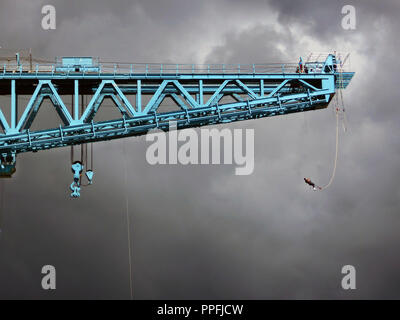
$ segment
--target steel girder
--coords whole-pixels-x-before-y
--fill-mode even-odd
[[[245,81],[220,79],[219,85],[213,85],[205,90],[206,85],[199,79],[197,98],[193,97],[193,83],[189,84],[192,88],[188,91],[184,81],[176,80],[160,80],[157,87],[152,82],[151,87],[156,87],[149,101],[143,107],[139,104],[142,98],[136,82],[136,104],[132,105],[124,92],[133,89],[126,90],[118,85],[115,80],[102,80],[95,91],[93,96],[81,115],[79,116],[77,98],[79,93],[75,85],[74,103],[71,114],[61,98],[51,80],[40,80],[21,116],[17,120],[15,108],[16,103],[11,103],[11,122],[10,126],[0,111],[0,122],[4,130],[4,134],[0,135],[0,152],[5,153],[33,151],[92,141],[105,140],[125,136],[143,134],[153,128],[167,129],[168,121],[177,121],[179,128],[235,121],[309,110],[326,106],[334,92],[334,74],[321,75],[320,82],[321,86],[317,87],[304,80],[296,80],[297,75],[292,79],[276,79],[273,86],[264,87],[263,91],[268,93],[261,96],[260,91],[253,85],[246,85]],[[30,126],[34,120],[42,102],[45,97],[49,97],[60,117],[60,127],[39,131],[30,131]],[[103,101],[108,95],[121,113],[121,119],[99,122],[95,122],[95,116]],[[162,112],[160,108],[162,102],[168,94],[177,103],[176,111]],[[219,103],[225,95],[229,96],[234,95],[235,100],[225,103]],[[205,99],[204,90],[211,96]],[[293,81],[297,82],[296,86],[289,86]],[[10,99],[15,100],[15,92]],[[13,87],[16,80],[11,80]],[[234,85],[228,88],[228,84]]]

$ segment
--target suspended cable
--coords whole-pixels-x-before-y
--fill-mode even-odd
[[[339,103],[340,102],[343,118],[342,120],[344,132],[346,132],[348,128],[348,124],[344,102],[342,89],[339,89],[340,99]]]
[[[70,154],[71,165],[74,161],[74,145],[71,145]]]
[[[94,171],[93,170],[93,152],[94,154],[93,149],[93,142],[91,142],[90,146],[91,146],[90,150],[91,148],[91,165],[90,170]]]
[[[81,183],[81,186],[84,187],[88,186],[92,184],[93,172],[93,143],[90,143],[90,161],[89,163],[88,147],[88,143],[83,143],[85,144],[81,144],[81,161],[84,166],[85,170],[85,174],[87,182],[85,183]],[[88,99],[87,95],[82,95],[82,104],[81,108],[83,113],[84,108],[87,106]],[[89,165],[90,162],[90,167]]]
[[[334,96],[335,106],[335,110],[336,122],[335,155],[333,169],[331,176],[328,183],[324,186],[319,186],[314,183],[308,178],[304,178],[305,183],[313,187],[314,190],[324,190],[329,187],[332,183],[335,177],[337,165],[339,144],[339,126],[340,114],[342,114],[342,120],[343,128],[346,133],[347,129],[347,120],[345,111],[343,95],[342,90],[344,87],[344,82],[343,78],[342,69],[339,69],[338,76],[338,85],[337,83],[338,91]]]
[[[124,164],[125,186],[126,209],[126,217],[127,231],[128,253],[129,269],[130,291],[130,299],[133,300],[133,286],[132,265],[132,254],[131,245],[130,222],[129,211],[128,182],[128,172],[126,156],[125,143],[123,139],[122,143],[123,151]]]
[[[0,236],[1,234],[3,229],[3,225],[4,207],[4,203],[5,199],[4,196],[5,188],[5,184],[4,180],[0,180],[0,189],[1,187],[0,194]]]
[[[321,190],[323,190],[329,187],[332,183],[334,179],[336,171],[338,155],[338,151],[339,129],[339,111],[337,108],[336,113],[336,140],[335,155],[334,164],[332,173],[331,177],[329,181],[325,186],[321,187],[318,188]]]
[[[321,191],[329,187],[332,183],[334,179],[336,171],[338,155],[338,151],[339,125],[339,110],[340,109],[336,108],[336,141],[335,154],[333,170],[329,181],[325,186],[319,186],[317,185],[308,178],[304,178],[305,183],[309,185],[315,190],[321,190]]]

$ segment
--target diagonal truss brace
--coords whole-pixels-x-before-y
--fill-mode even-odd
[[[274,86],[268,81],[268,87],[264,87],[264,82],[260,80],[260,89],[254,85],[254,80],[247,83],[243,80],[221,78],[219,84],[211,83],[212,93],[209,84],[206,90],[212,96],[204,103],[204,85],[203,80],[199,80],[197,88],[192,82],[185,82],[175,79],[166,79],[158,82],[157,86],[152,85],[152,97],[141,111],[141,90],[149,90],[139,80],[135,81],[137,91],[132,91],[136,87],[118,86],[114,80],[103,80],[93,88],[94,95],[80,117],[72,118],[51,80],[40,80],[22,116],[14,130],[7,122],[4,115],[0,109],[0,124],[6,134],[0,135],[0,152],[21,152],[51,148],[58,146],[80,143],[87,141],[112,139],[120,136],[145,133],[149,129],[161,126],[163,122],[174,120],[178,122],[182,120],[186,126],[199,126],[221,122],[222,123],[253,118],[301,111],[319,107],[323,103],[327,103],[331,96],[335,92],[333,75],[324,75],[321,79],[321,89],[296,76],[275,80]],[[64,123],[64,127],[34,132],[23,132],[30,127],[42,102],[45,97],[50,98]],[[105,97],[110,97],[118,108],[122,115],[121,120],[109,120],[101,122],[93,122],[94,117]],[[164,98],[169,95],[176,103],[179,111],[162,112],[158,109]],[[291,91],[288,82],[298,80],[308,91],[298,92]],[[130,103],[124,93],[136,93],[136,110]],[[218,104],[224,95],[231,95],[235,101],[223,104]],[[75,113],[77,109],[78,80],[75,80]],[[245,94],[249,97],[245,100],[239,94]],[[196,93],[196,100],[191,96]],[[268,90],[267,95],[264,90]]]

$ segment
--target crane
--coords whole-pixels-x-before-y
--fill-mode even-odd
[[[146,134],[151,129],[169,130],[169,121],[175,121],[177,129],[181,129],[246,120],[326,108],[338,89],[346,89],[355,72],[344,71],[337,53],[330,53],[315,60],[308,58],[305,63],[301,58],[299,63],[247,64],[176,64],[108,63],[92,57],[62,57],[51,63],[46,62],[34,63],[22,63],[18,54],[15,62],[9,61],[0,66],[0,96],[10,96],[9,122],[0,105],[0,125],[3,130],[0,134],[0,177],[11,177],[16,170],[16,157],[19,153],[32,152],[66,146],[83,145],[91,142],[102,141]],[[52,103],[59,116],[59,126],[42,130],[30,130],[42,103],[47,99]],[[105,98],[110,98],[120,113],[119,118],[99,122],[95,117]],[[74,180],[70,187],[74,198],[80,196],[80,178],[84,169],[81,161],[71,161]],[[25,106],[18,105],[18,95],[27,95],[31,97]],[[163,101],[170,97],[175,104],[166,110]],[[92,183],[93,171],[89,169],[86,174],[88,181]],[[61,96],[72,95],[72,102],[63,101]],[[91,99],[84,104],[83,96]]]

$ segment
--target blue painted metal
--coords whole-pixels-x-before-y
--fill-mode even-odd
[[[93,180],[94,172],[91,170],[89,170],[85,172],[86,177],[87,177],[89,185],[90,184],[92,184]]]
[[[38,65],[32,70],[24,65],[18,66],[6,65],[0,71],[0,94],[11,94],[11,120],[10,125],[0,108],[0,125],[4,131],[0,135],[0,154],[14,156],[19,153],[42,150],[53,148],[144,134],[154,128],[168,130],[169,121],[176,121],[178,129],[244,120],[326,108],[338,88],[346,88],[354,74],[353,72],[338,72],[335,56],[331,54],[321,61],[303,62],[306,72],[299,72],[298,64],[242,65],[122,64],[99,64],[90,58],[68,57],[53,65]],[[59,115],[60,123],[58,127],[41,130],[29,130],[44,99],[50,99]],[[110,97],[121,114],[121,118],[105,121],[96,121],[96,113],[101,107],[105,97]],[[32,95],[18,120],[17,94]],[[91,99],[79,114],[79,95],[91,95]],[[170,96],[175,103],[173,110],[164,111],[163,101]],[[68,104],[61,99],[61,95],[73,95],[73,103]],[[78,185],[74,184],[73,194],[79,194]],[[225,97],[230,97],[231,101],[221,101]],[[128,95],[135,95],[135,99],[128,99]]]
[[[15,166],[15,162],[14,164],[3,164],[3,162],[0,166],[0,177],[2,178],[4,177],[11,178],[13,174],[16,170]]]
[[[61,59],[61,63],[60,64],[59,59],[57,59],[55,67],[55,71],[58,72],[99,72],[99,68],[98,62],[97,62],[91,57],[62,57]]]
[[[4,178],[5,177],[7,178],[12,176],[12,175],[16,170],[15,166],[16,164],[16,157],[15,153],[8,154],[4,153],[3,153],[1,154],[0,155],[0,178]]]
[[[70,188],[72,192],[71,195],[71,197],[76,197],[74,198],[80,197],[80,179],[82,171],[84,166],[79,161],[72,163],[71,168],[73,173],[73,177],[74,181],[71,183]]]

